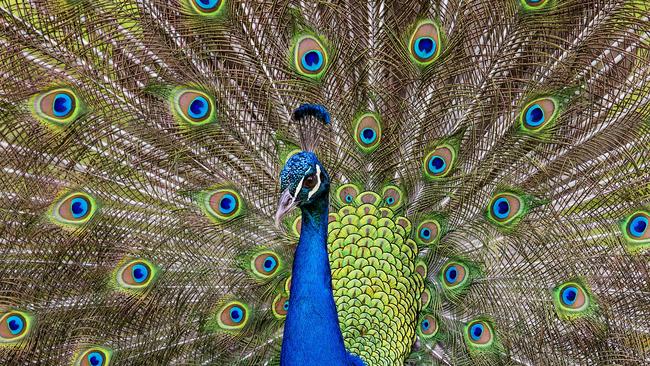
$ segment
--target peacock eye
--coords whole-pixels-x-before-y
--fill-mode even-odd
[[[585,285],[579,280],[574,280],[572,281],[564,282],[553,289],[553,300],[556,313],[562,320],[570,320],[584,316],[590,312],[593,307],[592,304],[595,304],[595,301]]]
[[[273,302],[273,312],[276,318],[281,319],[285,318],[288,312],[289,306],[289,300],[288,295],[280,294],[276,296]]]
[[[96,204],[94,199],[90,196],[84,193],[79,192],[67,195],[56,203],[51,210],[51,219],[56,223],[62,225],[79,225],[89,221],[96,210]]]
[[[455,158],[455,154],[454,149],[450,146],[445,145],[435,149],[425,157],[424,166],[425,176],[431,179],[441,178],[449,174],[453,165]]]
[[[380,144],[382,131],[378,116],[372,113],[366,113],[356,119],[354,131],[355,131],[354,138],[359,148],[364,152],[369,153],[374,151]]]
[[[265,251],[254,256],[251,262],[251,266],[254,274],[261,278],[268,278],[274,275],[280,267],[281,262],[277,254],[273,252],[269,251]]]
[[[155,275],[155,269],[152,264],[144,260],[132,260],[118,270],[117,277],[117,281],[123,288],[138,289],[147,287],[152,281]]]
[[[546,4],[547,0],[521,0],[522,4],[522,5],[526,6],[531,9],[541,8],[542,6]]]
[[[400,206],[402,203],[402,192],[398,187],[394,186],[388,186],[383,189],[383,193],[382,193],[384,201],[388,207],[394,208]]]
[[[563,310],[572,311],[579,311],[585,309],[588,305],[588,298],[584,289],[579,284],[575,283],[566,283],[560,287],[559,294],[558,292],[559,303]]]
[[[244,304],[237,301],[233,301],[226,304],[219,312],[218,322],[221,328],[227,330],[237,330],[243,328],[247,323],[249,316],[248,312],[248,307]]]
[[[179,120],[181,122],[196,126],[211,123],[216,119],[214,111],[214,102],[212,98],[205,93],[195,90],[176,91],[174,106],[175,114]]]
[[[310,35],[305,35],[297,39],[293,48],[294,58],[294,63],[299,73],[310,78],[320,78],[324,73],[327,67],[328,60],[328,56],[326,51],[319,40],[315,37]]]
[[[557,104],[555,100],[551,98],[541,98],[529,103],[524,109],[521,114],[521,124],[524,129],[532,131],[537,131],[547,126],[556,119],[557,111]]]
[[[359,189],[355,185],[351,184],[347,184],[342,186],[337,189],[337,197],[339,198],[340,202],[345,204],[349,204],[353,203],[356,198],[359,194]]]
[[[190,0],[190,2],[194,7],[197,10],[202,13],[213,13],[217,11],[221,7],[223,0]]]
[[[107,349],[98,347],[93,347],[83,352],[79,357],[77,363],[74,365],[85,366],[105,366],[110,365],[111,351]]]
[[[417,233],[416,242],[420,244],[428,245],[433,244],[439,239],[441,230],[440,223],[435,220],[426,220],[419,224],[417,229]]]
[[[436,335],[438,330],[438,326],[437,321],[435,317],[431,315],[426,315],[421,318],[419,325],[419,334],[424,338],[430,338]]]
[[[10,342],[16,342],[27,334],[31,326],[31,321],[29,316],[25,313],[14,311],[10,311],[0,316],[0,344]]]
[[[303,182],[303,187],[309,189],[311,189],[315,187],[317,183],[317,180],[316,173],[315,173],[306,177]]]
[[[492,342],[493,338],[491,327],[487,322],[478,320],[470,322],[467,326],[467,340],[474,345],[484,346],[488,345]]]
[[[443,268],[442,273],[443,283],[446,288],[450,289],[454,289],[459,287],[463,285],[466,281],[467,269],[463,264],[455,262],[448,262]]]
[[[210,217],[219,221],[224,221],[233,219],[239,216],[243,211],[243,206],[241,198],[237,192],[231,189],[219,189],[214,191],[206,193],[204,196],[204,208],[206,212]]]
[[[65,125],[75,120],[79,115],[82,109],[79,99],[71,89],[67,88],[61,88],[41,94],[35,97],[34,102],[34,111],[39,119],[58,125]]]
[[[639,212],[632,215],[627,221],[626,229],[627,233],[631,239],[636,240],[646,240],[650,239],[650,231],[648,228],[650,219],[650,215],[646,212]]]
[[[410,46],[409,48],[411,56],[416,63],[422,66],[430,65],[439,55],[441,48],[438,26],[434,22],[428,21],[424,21],[417,26],[410,39]]]
[[[521,199],[516,195],[509,193],[502,193],[493,197],[489,206],[489,216],[497,223],[502,225],[507,224],[519,217],[523,210],[523,205]]]

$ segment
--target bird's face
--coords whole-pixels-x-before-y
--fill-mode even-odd
[[[280,174],[281,188],[281,195],[275,219],[277,224],[283,216],[296,207],[300,207],[308,205],[329,192],[329,176],[324,168],[318,160],[315,154],[311,152],[302,151],[291,156],[287,161]]]

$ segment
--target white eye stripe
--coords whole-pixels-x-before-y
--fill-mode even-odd
[[[303,183],[304,179],[304,176],[300,181],[296,188],[296,189],[293,196],[293,201],[295,201],[295,200],[300,192],[300,191],[302,188]]]
[[[321,173],[320,166],[318,165],[316,165],[316,172],[317,184],[309,191],[308,195],[308,199],[310,199],[318,190],[320,186],[321,182],[321,177],[320,179]],[[302,180],[301,183],[302,185]]]

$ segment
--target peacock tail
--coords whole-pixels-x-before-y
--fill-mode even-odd
[[[53,0],[0,0],[0,365],[278,365],[285,321],[291,309],[292,266],[302,220],[295,214],[274,225],[282,166],[302,150],[313,150],[331,178],[327,243],[334,299],[346,350],[368,365],[628,365],[650,363],[650,37],[650,9],[644,0],[370,0],[366,1],[230,0]]]

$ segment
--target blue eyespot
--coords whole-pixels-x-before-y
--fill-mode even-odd
[[[233,322],[238,323],[240,323],[243,319],[243,313],[244,315],[243,309],[238,306],[233,306],[230,310],[230,318]]]
[[[445,272],[445,277],[446,281],[450,284],[454,284],[456,281],[458,277],[458,273],[456,268],[454,266],[450,266]]]
[[[187,112],[190,117],[196,119],[201,119],[206,117],[209,112],[209,102],[204,97],[200,96],[196,96],[192,101],[189,106]]]
[[[25,321],[24,320],[21,316],[14,315],[9,317],[8,317],[6,321],[8,328],[12,335],[16,335],[21,333],[23,330],[25,325]]]
[[[645,233],[648,227],[648,218],[641,215],[638,215],[631,220],[629,224],[629,231],[632,236],[638,238],[642,237]]]
[[[64,117],[68,115],[72,112],[73,107],[73,103],[72,98],[68,95],[64,93],[60,93],[55,95],[53,105],[53,114],[57,117]]]
[[[222,196],[222,197],[219,203],[219,208],[220,212],[224,214],[228,214],[234,211],[236,207],[236,200],[234,196],[231,194],[227,193]]]
[[[447,165],[444,159],[438,156],[435,156],[430,159],[428,164],[429,168],[429,169],[432,173],[436,174],[440,173],[444,171]]]
[[[286,300],[283,305],[283,309],[286,311],[288,311],[289,307],[289,300]]]
[[[323,64],[323,58],[322,53],[318,50],[311,50],[303,54],[301,62],[304,69],[313,72],[319,70]]]
[[[352,195],[349,195],[349,194],[345,196],[345,200],[347,203],[351,203],[353,200],[353,199]]]
[[[545,122],[545,116],[544,111],[539,104],[535,104],[530,107],[526,113],[526,124],[532,127],[536,127],[540,125]]]
[[[270,272],[274,270],[277,265],[277,263],[276,259],[272,256],[267,256],[263,264],[263,270],[266,272]]]
[[[422,329],[423,331],[427,331],[430,327],[431,325],[428,319],[426,319],[422,321],[421,326],[422,324]]]
[[[510,205],[509,201],[505,198],[501,197],[494,202],[493,207],[493,211],[495,216],[500,219],[504,219],[507,218],[510,212]]]
[[[87,357],[87,359],[90,365],[95,366],[99,366],[103,365],[104,361],[104,358],[102,354],[98,352],[91,352]]]
[[[361,141],[365,144],[371,144],[376,140],[377,136],[377,134],[374,129],[370,128],[363,128],[360,134]]]
[[[470,334],[471,339],[475,341],[479,341],[484,332],[484,328],[483,324],[479,323],[475,323],[477,324],[472,325],[469,332]]]
[[[145,266],[141,264],[137,264],[132,267],[131,272],[132,270],[132,276],[133,280],[137,283],[141,283],[145,281],[149,276],[149,269]]]
[[[424,240],[429,240],[431,237],[431,231],[429,228],[425,227],[423,227],[420,231],[420,237]]]
[[[386,198],[386,202],[388,205],[392,205],[395,201],[394,197],[389,196],[389,197]]]
[[[577,298],[578,294],[578,290],[576,287],[572,286],[567,286],[562,290],[562,294],[561,295],[562,301],[565,305],[570,306],[574,304]]]
[[[83,197],[77,197],[72,199],[70,205],[70,211],[72,214],[73,218],[78,219],[84,217],[88,213],[90,204],[89,204],[88,200]]]
[[[220,0],[195,0],[195,4],[204,10],[212,10],[218,6],[220,2]]]
[[[422,59],[426,59],[430,58],[434,55],[436,51],[437,45],[434,39],[430,37],[420,37],[415,40],[414,47],[414,51],[418,57]]]

